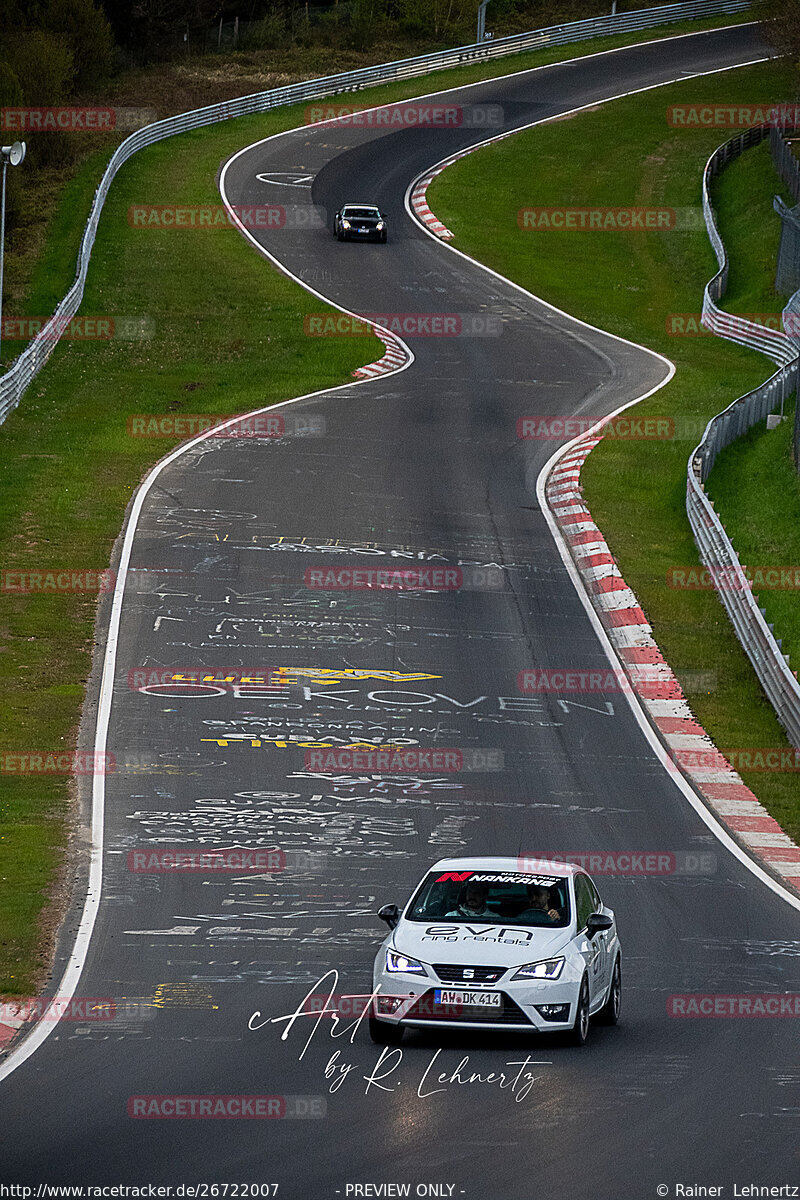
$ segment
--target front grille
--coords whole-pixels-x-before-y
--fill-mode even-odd
[[[505,972],[507,968],[500,966],[479,966],[468,964],[432,964],[438,978],[444,982],[451,983],[485,983],[496,982]],[[466,970],[473,973],[469,976],[465,975]]]
[[[405,1013],[403,1019],[435,1022],[442,1021],[460,1021],[473,1023],[531,1025],[531,1021],[517,1004],[508,995],[502,994],[502,1008],[496,1009],[471,1008],[452,1006],[445,1008],[434,1003],[434,990],[429,990],[419,998],[409,1011]]]

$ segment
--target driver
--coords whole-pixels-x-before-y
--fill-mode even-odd
[[[483,919],[488,918],[496,918],[497,914],[491,911],[487,906],[488,884],[468,882],[461,894],[457,908],[448,912],[447,917],[463,917]]]
[[[527,890],[530,907],[519,915],[518,920],[523,921],[530,919],[541,921],[543,913],[551,921],[555,922],[561,920],[561,913],[552,905],[549,889],[541,885],[529,884]]]

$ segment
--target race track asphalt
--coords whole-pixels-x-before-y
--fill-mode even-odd
[[[346,200],[376,201],[387,211],[392,234],[388,246],[339,244],[325,227],[253,230],[263,249],[310,286],[352,312],[464,314],[500,322],[493,336],[408,337],[416,361],[406,370],[289,405],[285,416],[325,422],[307,436],[214,438],[194,445],[164,467],[144,498],[125,589],[108,744],[122,768],[106,780],[104,892],[78,995],[117,998],[114,1020],[61,1021],[34,1054],[0,1082],[0,1180],[11,1183],[275,1183],[280,1197],[334,1200],[356,1184],[446,1185],[470,1200],[643,1200],[676,1183],[781,1185],[799,1183],[800,1059],[793,1021],[676,1020],[666,1014],[671,994],[800,991],[798,915],[717,840],[655,757],[625,699],[617,694],[525,695],[517,673],[531,666],[602,668],[608,661],[537,505],[536,479],[559,441],[518,439],[517,419],[535,414],[599,416],[655,387],[667,376],[664,361],[543,306],[429,238],[404,212],[404,194],[419,171],[487,134],[486,129],[458,128],[307,127],[245,150],[225,172],[226,195],[236,205],[287,203],[332,211]],[[339,971],[338,992],[364,994],[383,929],[374,912],[383,902],[402,901],[432,860],[459,854],[553,854],[601,849],[705,855],[704,870],[682,875],[598,878],[601,895],[616,911],[624,949],[624,1018],[616,1029],[595,1028],[585,1049],[510,1034],[413,1034],[383,1067],[362,1025],[336,1040],[325,1023],[247,1025],[291,1013],[328,970]],[[447,102],[502,107],[503,131],[629,90],[755,59],[767,53],[754,25],[628,49],[457,90]],[[501,753],[502,770],[385,776],[311,771],[298,741],[397,741]],[[139,848],[179,846],[281,848],[289,857],[284,872],[170,875],[131,871],[128,855]],[[285,1095],[289,1110],[326,1115],[268,1120],[142,1120],[127,1116],[133,1095]],[[466,584],[452,591],[324,591],[308,585],[307,570],[331,566],[460,566]],[[280,687],[142,688],[136,668],[291,668]],[[514,1074],[528,1057],[531,1087],[459,1082],[472,1071]],[[337,672],[323,684],[310,668]]]

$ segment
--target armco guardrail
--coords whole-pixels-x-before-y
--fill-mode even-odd
[[[681,3],[547,27],[527,33],[330,76],[251,95],[185,113],[146,126],[125,139],[112,155],[97,191],[81,243],[76,280],[51,317],[0,380],[0,424],[19,402],[28,385],[49,358],[62,331],[81,305],[91,253],[102,208],[116,172],[136,151],[171,136],[218,122],[308,100],[355,91],[393,81],[407,79],[467,63],[485,61],[533,49],[572,43],[593,37],[643,29],[677,21],[744,11],[750,7],[749,0],[691,0]]]
[[[800,289],[790,299],[782,314],[782,320],[785,331],[795,344],[800,356]],[[796,403],[795,408],[792,450],[795,469],[800,475],[800,403]],[[800,382],[800,360],[798,366],[798,382]]]
[[[727,288],[729,266],[726,253],[715,222],[710,196],[711,181],[733,159],[737,157],[746,149],[759,143],[771,134],[772,130],[769,125],[760,125],[743,132],[717,148],[706,163],[703,178],[703,209],[707,229],[720,268],[705,287],[701,322],[714,333],[752,349],[759,350],[781,365],[789,364],[796,355],[796,347],[781,331],[768,329],[720,310],[715,302],[721,299]]]
[[[702,562],[709,570],[721,600],[764,689],[793,745],[800,748],[800,686],[754,594],[738,557],[704,488],[717,454],[776,408],[797,385],[799,345],[794,338],[722,312],[714,302],[724,295],[728,274],[727,255],[717,228],[710,197],[710,180],[733,158],[768,135],[769,126],[761,126],[742,133],[717,149],[706,164],[703,180],[703,206],[707,228],[720,268],[704,290],[703,323],[721,336],[765,353],[781,366],[777,372],[762,385],[738,399],[709,422],[701,442],[689,458],[687,477],[687,513]],[[786,311],[791,309],[798,296],[794,296]]]
[[[786,293],[795,289],[800,283],[800,214],[796,206],[800,206],[800,161],[785,137],[783,128],[775,126],[770,130],[770,143],[773,160],[786,188],[792,195],[795,207],[790,209],[779,195],[774,198],[774,207],[781,217],[782,225],[776,272],[776,290]],[[795,459],[798,453],[798,446],[795,438]]]

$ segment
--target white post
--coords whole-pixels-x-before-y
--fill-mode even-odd
[[[17,166],[21,164],[26,154],[26,142],[15,142],[14,145],[0,146],[0,157],[3,167],[0,206],[0,354],[2,350],[2,310],[3,288],[4,253],[5,215],[6,211],[6,174],[8,165]]]
[[[481,44],[485,38],[485,16],[486,10],[489,0],[481,0],[478,11],[477,26],[477,34],[476,41]]]
[[[8,161],[5,155],[3,155],[2,194],[2,200],[0,204],[0,358],[2,351],[2,310],[3,288],[4,248],[5,215],[6,205],[6,174]]]

